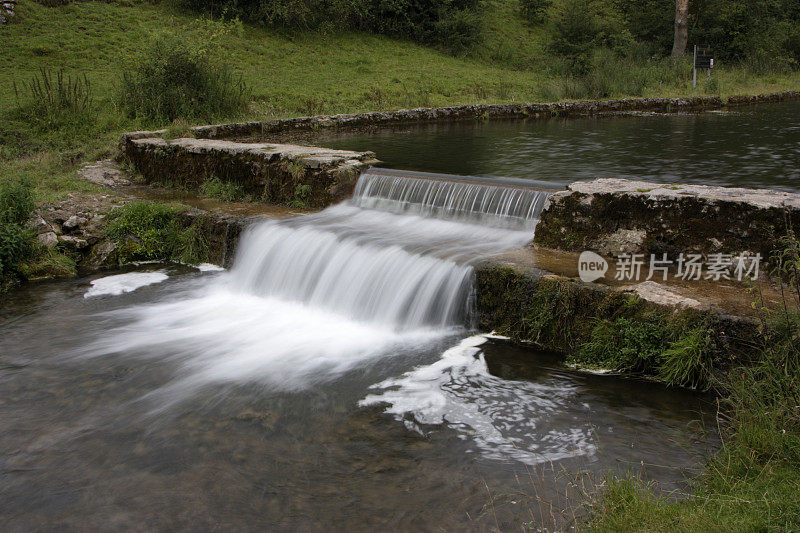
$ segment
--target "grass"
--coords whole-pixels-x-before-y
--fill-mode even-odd
[[[106,230],[108,237],[118,244],[118,260],[120,264],[141,260],[153,260],[160,261],[177,260],[185,263],[196,264],[207,260],[208,244],[199,226],[202,221],[188,224],[180,216],[188,208],[180,204],[167,204],[145,201],[136,201],[116,209],[109,215],[111,220]]]
[[[717,454],[710,458],[703,474],[692,483],[692,492],[678,501],[656,494],[651,486],[634,477],[608,477],[602,490],[594,496],[588,528],[598,531],[790,531],[800,529],[800,440],[800,314],[787,304],[783,309],[775,312],[763,311],[764,332],[756,359],[749,364],[732,370],[715,384],[727,393],[722,400],[723,446]],[[800,300],[800,242],[792,232],[783,240],[786,248],[775,260],[787,303]],[[703,350],[700,330],[689,339],[672,355],[683,359],[674,369],[679,373],[698,362],[697,352]]]
[[[216,177],[211,177],[203,182],[200,187],[199,191],[202,196],[218,199],[223,201],[232,202],[243,201],[249,198],[243,187],[233,182],[224,181]]]
[[[113,155],[120,133],[130,130],[165,127],[168,123],[127,117],[118,98],[123,71],[157,35],[173,32],[184,36],[204,53],[204,43],[214,41],[215,50],[252,91],[247,111],[219,117],[219,120],[253,120],[313,114],[382,110],[406,107],[555,100],[600,96],[685,96],[712,92],[721,94],[764,93],[800,86],[800,73],[756,76],[744,71],[722,67],[715,72],[714,86],[692,89],[687,75],[671,84],[664,68],[656,63],[637,67],[651,83],[618,84],[609,81],[626,78],[598,66],[594,81],[580,82],[548,75],[544,27],[527,25],[518,15],[517,2],[506,0],[486,4],[484,42],[470,57],[456,57],[409,42],[360,33],[325,34],[283,34],[248,25],[201,20],[171,8],[168,2],[154,3],[142,0],[109,2],[79,1],[50,8],[33,1],[18,4],[17,17],[3,29],[4,53],[0,59],[0,91],[13,96],[16,85],[21,97],[0,101],[0,181],[23,174],[33,181],[38,202],[57,199],[69,192],[97,191],[73,176],[77,163]],[[62,120],[54,127],[26,111],[37,99],[29,87],[42,68],[58,72],[91,89],[87,112],[76,113],[72,120]],[[615,70],[630,67],[615,63]]]

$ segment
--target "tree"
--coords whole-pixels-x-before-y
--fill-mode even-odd
[[[686,50],[688,39],[689,0],[676,0],[675,22],[674,29],[674,39],[672,53],[672,57],[679,57],[684,55]]]

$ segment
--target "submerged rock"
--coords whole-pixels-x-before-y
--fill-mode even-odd
[[[646,281],[631,287],[631,291],[635,293],[642,299],[659,305],[668,306],[672,306],[678,308],[689,308],[700,309],[704,307],[698,300],[682,295],[674,290],[653,281]]]

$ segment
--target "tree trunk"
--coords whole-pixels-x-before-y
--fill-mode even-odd
[[[676,0],[676,9],[674,31],[674,41],[672,53],[672,57],[679,57],[684,55],[686,50],[688,39],[689,0]]]

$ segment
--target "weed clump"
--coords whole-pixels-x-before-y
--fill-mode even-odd
[[[0,183],[0,282],[4,284],[19,273],[18,269],[20,264],[34,255],[35,249],[35,235],[26,225],[27,220],[34,207],[34,202],[31,184],[27,180],[18,179]]]
[[[140,201],[131,203],[112,212],[111,221],[106,231],[109,238],[118,244],[118,260],[120,264],[143,260],[166,261],[174,260],[193,264],[205,261],[208,255],[208,244],[203,233],[199,227],[199,220],[187,225],[180,216],[188,209],[181,205]]]
[[[243,186],[229,181],[224,181],[216,177],[211,177],[203,182],[199,189],[200,195],[229,202],[244,201],[248,196]]]

